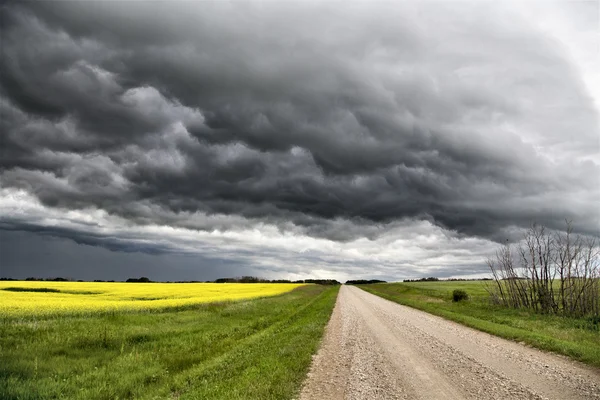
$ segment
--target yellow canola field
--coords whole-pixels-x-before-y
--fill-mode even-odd
[[[53,282],[31,281],[0,281],[0,317],[22,317],[73,314],[83,314],[99,312],[132,311],[182,307],[203,303],[240,300],[278,295],[293,290],[303,284],[213,283],[154,283],[90,282]]]

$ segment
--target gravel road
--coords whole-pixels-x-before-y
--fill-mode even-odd
[[[300,400],[372,399],[600,399],[600,371],[557,355],[547,353],[477,331],[426,313],[393,303],[351,286],[342,286],[321,347],[314,360],[300,396]]]

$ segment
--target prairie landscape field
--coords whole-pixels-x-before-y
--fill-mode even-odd
[[[525,309],[512,309],[491,303],[488,290],[494,283],[490,281],[423,281],[419,282],[387,283],[359,285],[360,288],[386,299],[440,316],[476,329],[542,349],[565,355],[593,366],[600,367],[600,322],[597,317],[574,318],[536,313]],[[453,290],[465,290],[469,297],[467,301],[453,301]]]
[[[134,399],[182,398],[238,399],[245,398],[277,399],[293,397],[299,390],[335,303],[338,286],[263,284],[183,284],[11,282],[3,284],[3,288],[27,287],[40,289],[35,291],[0,290],[2,309],[0,321],[0,399]],[[68,308],[68,299],[87,295],[90,299]],[[27,304],[22,307],[17,306],[19,299]]]
[[[38,281],[0,281],[0,317],[39,317],[56,315],[132,311],[154,310],[170,308],[183,308],[203,303],[240,300],[277,295],[297,288],[300,284],[250,284],[224,283],[220,284],[204,283],[142,283],[108,282],[60,282]]]
[[[501,400],[600,400],[600,53],[598,47],[600,0],[463,1],[459,0],[365,1],[43,1],[1,1],[0,30],[0,400],[64,399]]]

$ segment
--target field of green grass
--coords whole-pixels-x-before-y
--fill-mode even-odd
[[[339,286],[306,285],[279,296],[234,302],[202,304],[183,310],[161,310],[77,316],[59,315],[49,318],[5,317],[0,320],[0,399],[279,399],[292,398],[297,394],[308,369],[334,305]]]
[[[591,318],[566,318],[558,316],[536,314],[530,311],[509,309],[490,303],[486,285],[492,285],[492,281],[440,281],[436,282],[418,282],[359,285],[364,290],[392,301],[428,312],[498,336],[528,344],[534,347],[559,353],[600,368],[600,339],[599,320]],[[468,301],[452,302],[452,292],[456,289],[466,290],[470,297]]]

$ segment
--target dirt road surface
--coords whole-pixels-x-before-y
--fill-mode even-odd
[[[547,353],[477,331],[426,313],[390,302],[351,286],[342,286],[321,347],[314,360],[300,396],[300,400],[376,399],[600,399],[600,371],[558,355]]]

